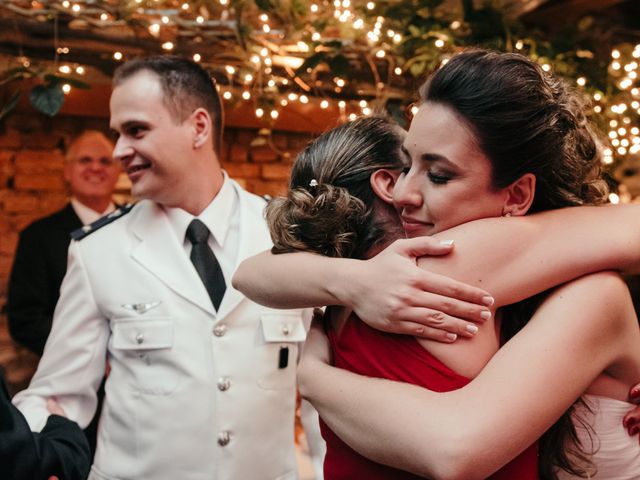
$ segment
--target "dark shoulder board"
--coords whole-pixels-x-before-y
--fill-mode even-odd
[[[129,213],[135,204],[131,203],[119,208],[118,208],[112,212],[102,217],[89,225],[86,225],[72,232],[71,236],[73,240],[80,240],[84,238],[99,229],[111,223]]]

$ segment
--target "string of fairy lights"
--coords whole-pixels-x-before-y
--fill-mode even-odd
[[[271,3],[233,0],[7,0],[0,6],[14,16],[32,21],[64,23],[70,29],[98,31],[106,39],[127,37],[152,41],[159,51],[189,56],[210,70],[217,81],[221,96],[231,109],[241,102],[250,105],[257,119],[272,127],[284,109],[297,104],[323,109],[336,109],[343,121],[370,114],[381,105],[380,99],[394,98],[410,105],[413,82],[408,62],[401,49],[408,36],[398,22],[386,17],[377,2],[362,0],[310,0],[309,4],[290,2],[287,9],[270,10],[262,5]],[[608,91],[596,90],[585,76],[575,78],[576,85],[593,98],[592,115],[608,127],[608,141],[602,160],[607,167],[640,154],[640,83],[638,79],[640,49],[639,45],[619,45],[611,51],[608,74],[616,88]],[[56,70],[60,75],[83,78],[92,66],[74,61],[73,43],[61,36],[55,40]],[[446,62],[457,46],[455,34],[464,28],[463,20],[452,20],[446,31],[434,30],[424,40],[435,52],[440,62]],[[134,50],[124,48],[108,53],[112,62],[122,62],[136,54]],[[331,61],[337,51],[347,63],[345,68],[335,68]],[[514,50],[529,53],[525,39],[514,41]],[[553,61],[546,58],[537,59],[547,71],[553,69]],[[18,60],[26,67],[38,61],[23,55]],[[72,82],[62,86],[65,95],[73,92]],[[312,62],[313,58],[322,56],[322,61]]]

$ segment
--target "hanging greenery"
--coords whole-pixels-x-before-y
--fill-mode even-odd
[[[581,88],[593,101],[592,117],[611,142],[604,160],[611,167],[640,152],[640,108],[637,75],[640,47],[631,44],[611,45],[610,27],[603,18],[587,17],[569,24],[552,35],[515,19],[508,7],[511,2],[494,0],[481,6],[471,0],[454,3],[439,0],[7,0],[1,6],[22,29],[51,25],[52,48],[57,52],[53,68],[35,69],[38,59],[15,55],[24,66],[7,70],[0,78],[3,83],[28,79],[36,82],[30,96],[34,106],[48,115],[55,115],[63,102],[62,85],[85,88],[68,76],[84,62],[109,73],[120,62],[137,55],[162,52],[189,56],[210,70],[217,80],[223,98],[231,107],[240,102],[252,102],[256,116],[269,126],[278,120],[278,112],[293,102],[317,103],[320,109],[336,104],[345,120],[384,106],[403,122],[420,82],[450,56],[465,46],[480,46],[523,53]],[[0,109],[0,115],[6,115],[18,100],[13,94]],[[101,51],[83,50],[104,45]],[[60,74],[63,67],[67,68],[64,78]]]

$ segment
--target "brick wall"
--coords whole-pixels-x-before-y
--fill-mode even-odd
[[[0,126],[0,312],[0,368],[4,368],[10,388],[15,391],[25,387],[36,366],[37,358],[29,352],[13,343],[9,336],[4,306],[6,302],[7,284],[19,231],[31,222],[60,208],[65,204],[67,197],[62,175],[64,145],[84,129],[95,129],[107,132],[108,120],[101,117],[58,116],[50,118],[34,113],[13,113]],[[255,129],[230,128],[226,130],[221,161],[224,168],[248,190],[257,194],[277,195],[285,190],[291,164],[297,152],[312,138],[312,134],[281,132],[275,132],[268,138]],[[120,191],[121,196],[126,196],[126,192]]]

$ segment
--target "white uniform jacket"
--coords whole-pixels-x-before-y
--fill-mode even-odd
[[[272,310],[251,302],[229,284],[218,314],[214,310],[207,293],[182,245],[178,242],[163,210],[154,202],[142,201],[129,213],[70,245],[68,271],[63,283],[51,333],[38,369],[28,389],[16,395],[14,402],[26,416],[33,430],[41,430],[48,416],[45,399],[55,395],[68,416],[84,427],[89,423],[96,407],[96,390],[104,374],[107,356],[110,364],[92,479],[248,480],[297,478],[294,447],[295,370],[299,344],[306,337],[301,311]],[[234,182],[239,200],[240,221],[238,262],[271,246],[263,216],[264,200],[244,191]]]

